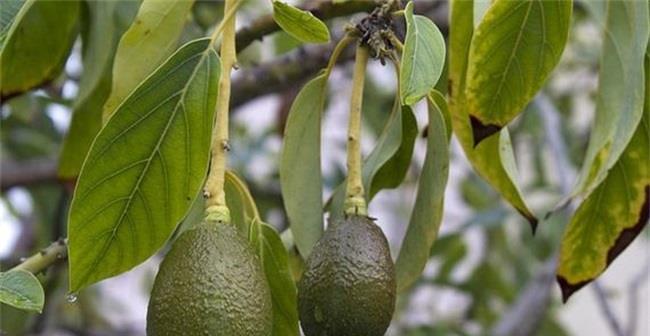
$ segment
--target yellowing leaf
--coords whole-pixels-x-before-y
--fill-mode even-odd
[[[479,143],[485,138],[497,132],[520,113],[542,86],[548,76],[559,60],[567,40],[572,8],[572,1],[560,0],[533,0],[523,1],[497,0],[488,9],[474,33],[470,47],[467,74],[466,96],[469,114],[471,118],[475,144]]]
[[[450,48],[450,93],[449,110],[451,115],[453,129],[474,169],[529,221],[534,231],[538,221],[529,209],[522,197],[520,189],[515,182],[516,178],[516,171],[513,152],[508,131],[504,129],[498,134],[493,135],[487,138],[475,147],[465,94],[465,88],[469,51],[473,33],[473,2],[464,0],[452,0],[451,5]]]
[[[276,23],[286,32],[293,37],[303,42],[312,43],[324,43],[330,41],[330,35],[327,26],[310,12],[299,9],[280,1],[273,1],[273,17]]]
[[[599,82],[595,120],[582,170],[573,194],[585,196],[604,179],[628,144],[643,114],[644,80],[642,68],[650,34],[648,1],[612,1],[607,2],[603,36],[604,42],[600,60]]]
[[[68,225],[69,243],[70,291],[76,291],[95,282],[124,272],[144,261],[163,245],[186,213],[201,188],[207,171],[211,134],[218,87],[219,59],[208,38],[190,42],[182,47],[136,89],[120,106],[96,138],[83,165],[71,205]]]
[[[578,208],[571,220],[562,239],[560,258],[557,275],[565,302],[576,291],[593,280],[604,271],[621,252],[626,248],[648,223],[650,207],[650,109],[648,106],[642,120],[627,147],[602,183],[590,194]]]

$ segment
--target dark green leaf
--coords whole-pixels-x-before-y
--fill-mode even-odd
[[[415,103],[430,92],[436,84],[443,70],[445,59],[445,42],[441,33],[434,23],[426,17],[413,14],[413,2],[409,2],[404,10],[407,27],[407,31],[402,56],[400,70],[400,94],[403,105],[411,105]]]
[[[16,17],[19,11],[25,3],[25,0],[5,0],[0,8],[0,50],[4,44],[4,41],[7,36],[8,32]]]
[[[29,311],[42,312],[44,301],[44,291],[38,279],[30,272],[22,270],[12,270],[5,272],[0,272],[0,302],[14,307],[20,309]]]
[[[114,1],[90,1],[84,3],[82,14],[82,31],[83,57],[83,71],[79,86],[79,93],[75,102],[71,124],[65,139],[59,161],[58,175],[65,179],[74,179],[78,174],[92,141],[101,128],[103,105],[110,93],[111,87],[113,57],[120,37],[127,27],[118,24],[117,16],[119,3]],[[124,2],[130,7],[124,8],[134,13],[137,9],[137,2]]]
[[[467,104],[472,123],[475,144],[479,143],[485,138],[497,132],[519,114],[542,86],[548,76],[559,60],[566,42],[571,19],[572,1],[562,0],[531,0],[527,1],[497,1],[490,6],[476,29],[469,49],[466,92]]]
[[[104,120],[107,120],[127,96],[169,56],[176,48],[178,39],[182,31],[193,4],[193,0],[170,1],[144,0],[133,23],[120,39],[113,66],[113,77],[111,93],[104,106],[103,114]]]
[[[244,181],[239,178],[233,171],[226,171],[224,188],[226,196],[226,202],[229,209],[232,223],[237,226],[240,233],[247,235],[249,231],[251,221],[256,218],[260,217],[259,212],[250,192]]]
[[[310,12],[299,9],[280,1],[273,1],[273,17],[276,23],[286,32],[295,38],[303,42],[310,43],[324,43],[330,41],[330,35],[327,26]]]
[[[182,47],[136,89],[120,106],[94,141],[80,174],[71,207],[68,228],[70,243],[70,291],[76,291],[95,282],[124,272],[145,260],[161,247],[184,216],[201,187],[207,171],[211,133],[218,87],[219,59],[208,39],[194,40]]]
[[[259,231],[257,242],[254,243],[258,254],[261,260],[264,271],[271,290],[273,309],[273,336],[299,336],[297,300],[297,291],[289,265],[288,255],[278,233],[272,227],[256,218],[251,224],[251,226],[256,226]]]
[[[449,166],[449,149],[447,132],[445,124],[440,108],[427,96],[429,123],[427,145],[427,152],[418,184],[416,199],[407,230],[396,262],[397,284],[398,291],[402,291],[410,287],[419,277],[430,255],[430,250],[437,236],[442,219],[445,187],[447,182]]]
[[[75,38],[77,31],[77,22],[79,7],[79,1],[60,1],[56,0],[44,1],[28,0],[18,12],[14,21],[8,31],[0,52],[0,72],[2,76],[1,97],[6,97],[21,93],[41,85],[55,78],[62,70]]]
[[[301,255],[305,258],[309,255],[313,246],[321,237],[323,230],[322,182],[320,149],[321,119],[326,93],[328,75],[324,72],[306,84],[297,96],[293,103],[286,123],[280,168],[280,178],[285,207],[296,245]]]
[[[600,70],[595,121],[579,180],[573,195],[581,194],[585,196],[603,180],[616,163],[632,137],[643,113],[644,81],[642,68],[649,37],[649,17],[647,1],[615,1],[607,4],[604,32],[604,43],[600,61]]]

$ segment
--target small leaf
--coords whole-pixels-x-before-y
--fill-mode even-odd
[[[286,32],[295,38],[306,43],[325,43],[330,41],[330,35],[327,26],[310,12],[299,9],[280,1],[273,1],[273,17],[276,23]]]
[[[513,152],[508,131],[504,129],[497,135],[490,136],[475,147],[465,96],[468,57],[473,31],[473,1],[455,0],[451,2],[450,49],[450,93],[449,110],[452,117],[453,129],[474,169],[529,221],[534,232],[537,224],[537,220],[528,207],[523,199],[519,188],[515,181],[516,171]]]
[[[323,232],[322,189],[321,158],[320,154],[321,134],[321,116],[325,100],[327,85],[328,73],[323,73],[310,81],[304,86],[292,104],[286,124],[279,173],[284,204],[296,245],[300,253],[304,258],[308,257],[314,245],[320,238]]]
[[[535,95],[559,60],[566,42],[571,19],[572,1],[560,0],[541,0],[519,1],[500,0],[493,3],[488,9],[473,36],[469,53],[466,90],[468,109],[472,122],[475,145],[479,143],[485,138],[497,132],[518,115]]]
[[[600,60],[600,69],[595,120],[582,170],[573,194],[585,196],[603,180],[618,160],[634,133],[643,113],[644,81],[642,69],[649,37],[649,14],[647,1],[615,1],[607,4],[604,26],[604,42]]]
[[[297,300],[297,291],[289,265],[288,254],[277,232],[271,226],[256,219],[250,224],[258,227],[259,233],[257,244],[255,245],[271,290],[273,310],[273,336],[299,336]]]
[[[413,14],[413,2],[409,2],[404,11],[407,26],[407,30],[400,68],[400,94],[403,105],[411,105],[415,103],[430,92],[435,86],[443,71],[445,59],[445,43],[444,38],[439,30],[433,22],[426,17]]]
[[[103,105],[110,93],[111,87],[113,57],[120,37],[127,27],[117,19],[120,15],[132,18],[137,10],[138,2],[90,1],[83,2],[82,21],[83,71],[79,86],[79,92],[74,105],[71,123],[65,138],[59,160],[58,176],[62,178],[72,179],[77,177],[92,142],[101,127]],[[129,14],[119,12],[119,8]]]
[[[79,1],[42,1],[28,0],[19,10],[4,39],[0,52],[0,73],[2,74],[0,94],[2,98],[16,95],[41,85],[55,78],[62,70],[77,33],[77,22],[79,7]]]
[[[139,86],[120,106],[96,138],[82,168],[71,206],[68,227],[69,236],[70,290],[76,291],[95,282],[124,272],[145,260],[161,247],[184,216],[201,187],[207,172],[211,133],[218,87],[219,59],[208,38],[190,42],[182,47]]]
[[[427,143],[427,152],[418,184],[418,189],[415,203],[404,239],[396,262],[397,284],[398,291],[402,291],[410,287],[419,277],[430,255],[431,248],[437,236],[442,219],[444,198],[444,193],[448,177],[449,163],[449,146],[447,132],[445,128],[445,122],[440,108],[428,96],[427,100],[429,120]]]
[[[30,272],[22,270],[11,270],[6,272],[0,272],[0,302],[14,307],[19,309],[41,313],[44,305],[44,291],[38,279]]]
[[[104,106],[103,114],[104,120],[108,119],[117,108],[120,103],[176,49],[178,39],[182,31],[193,4],[193,0],[175,1],[143,0],[139,10],[132,24],[122,37],[119,43],[113,66],[113,77],[111,93]]]
[[[604,271],[613,261],[634,239],[648,223],[650,206],[650,141],[650,106],[646,106],[646,110],[642,120],[627,147],[604,181],[590,194],[578,208],[571,220],[562,239],[557,278],[565,301],[576,291],[593,280]],[[646,89],[646,94],[650,94],[650,89]],[[646,80],[646,85],[650,84],[650,80]]]

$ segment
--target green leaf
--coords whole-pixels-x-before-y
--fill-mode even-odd
[[[602,183],[582,202],[571,219],[562,239],[557,277],[565,301],[576,291],[593,280],[604,271],[613,261],[634,239],[648,223],[650,207],[650,138],[650,56],[646,56],[645,104],[643,117],[627,147]]]
[[[273,310],[273,336],[284,336],[299,335],[297,300],[297,291],[289,265],[289,258],[281,239],[275,229],[256,218],[250,225],[257,227],[258,233],[256,241],[254,245],[259,256],[268,282],[271,290]]]
[[[286,124],[279,173],[284,204],[296,245],[300,253],[304,258],[308,257],[314,244],[318,241],[323,232],[322,189],[321,158],[320,154],[321,132],[321,116],[325,100],[327,85],[328,73],[323,73],[310,81],[304,86],[292,104]]]
[[[64,141],[59,160],[58,176],[65,179],[73,179],[78,175],[91,143],[101,127],[103,105],[110,93],[111,85],[113,60],[118,40],[127,27],[120,24],[119,16],[128,16],[127,20],[131,19],[137,10],[137,2],[93,1],[83,2],[82,19],[83,71],[79,86],[79,92],[73,108],[72,120]]]
[[[365,159],[362,166],[362,178],[364,189],[369,191],[367,197],[369,201],[383,188],[393,188],[400,184],[404,178],[411,160],[414,140],[417,135],[417,124],[411,109],[407,106],[401,106],[396,99],[393,109],[379,138],[373,150]],[[346,182],[344,180],[334,191],[326,205],[331,219],[343,217],[343,205],[345,197]],[[379,176],[380,172],[385,177],[389,174],[389,179],[385,181],[380,180]]]
[[[481,176],[491,185],[530,222],[534,231],[536,227],[537,220],[524,201],[518,186],[515,182],[516,171],[513,152],[508,131],[504,129],[497,135],[490,136],[475,147],[465,96],[465,88],[469,50],[473,32],[473,1],[453,0],[451,4],[450,47],[450,93],[449,110],[451,115],[454,132],[462,146],[467,157],[477,173]]]
[[[398,291],[402,291],[410,287],[419,277],[430,255],[431,248],[437,236],[442,219],[444,199],[444,193],[448,177],[449,163],[449,144],[444,118],[440,109],[433,100],[427,97],[429,121],[427,143],[427,152],[418,184],[416,199],[407,230],[396,263],[397,285]]]
[[[240,233],[247,235],[250,229],[250,224],[253,219],[260,218],[259,212],[250,192],[244,181],[239,178],[234,172],[227,170],[225,176],[225,182],[224,187],[226,198],[226,202],[229,209],[232,223],[237,226]]]
[[[25,4],[25,0],[5,0],[0,8],[0,50],[3,45],[9,31],[19,11],[23,6]]]
[[[113,66],[113,77],[111,93],[104,106],[103,115],[106,121],[118,107],[121,102],[176,49],[178,39],[182,31],[192,6],[193,0],[175,1],[143,0],[142,4],[133,23],[120,40]]]
[[[293,37],[305,43],[325,43],[330,41],[330,35],[327,26],[310,12],[299,9],[280,1],[273,1],[273,17],[275,21],[282,29]]]
[[[41,85],[55,78],[62,70],[77,33],[77,20],[79,9],[79,1],[60,1],[56,0],[44,1],[28,0],[18,12],[6,36],[0,52],[0,72],[2,76],[0,93],[2,98],[16,95]]]
[[[629,142],[642,116],[644,91],[643,64],[649,37],[649,14],[647,1],[615,1],[608,3],[604,31],[604,42],[600,60],[600,70],[595,121],[586,155],[578,182],[573,192],[574,196],[581,194],[585,196],[603,180],[616,163]]]
[[[69,236],[70,290],[76,291],[95,282],[124,272],[145,260],[161,247],[184,216],[201,187],[207,171],[211,134],[218,87],[219,59],[208,39],[199,39],[184,45],[138,87],[120,106],[96,138],[84,163],[71,205],[68,227]]]
[[[572,1],[560,0],[541,0],[519,1],[500,0],[493,3],[488,9],[474,34],[470,47],[467,74],[466,97],[474,135],[474,143],[478,144],[485,138],[497,132],[518,115],[535,95],[559,60],[567,40],[572,8]]]
[[[403,105],[412,105],[426,95],[433,89],[441,75],[444,67],[445,59],[445,43],[444,38],[439,30],[433,22],[426,17],[413,14],[413,2],[409,2],[404,11],[407,28],[404,47],[401,61],[399,81],[400,83],[400,94]]]
[[[14,307],[19,309],[41,313],[44,305],[44,291],[38,279],[30,272],[22,270],[10,270],[6,272],[0,272],[0,302]]]

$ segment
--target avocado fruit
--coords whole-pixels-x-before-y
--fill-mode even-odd
[[[269,286],[260,264],[259,260],[247,241],[238,233],[234,225],[212,222],[202,222],[184,233],[176,240],[162,262],[153,286],[147,314],[147,336],[174,335],[247,336],[269,336],[272,331],[272,304]]]
[[[391,258],[387,240],[379,227],[368,217],[355,215],[351,215],[331,223],[324,234],[314,247],[306,263],[306,269],[298,285],[298,305],[301,324],[306,336],[380,336],[384,334],[390,323],[395,308],[396,286],[395,266]]]

